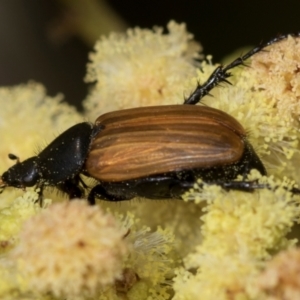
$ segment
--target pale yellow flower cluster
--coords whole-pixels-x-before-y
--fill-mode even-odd
[[[24,221],[33,216],[37,214],[42,210],[41,206],[37,203],[38,195],[35,193],[28,191],[21,196],[16,198],[11,204],[8,208],[4,208],[0,210],[0,253],[3,254],[9,250],[19,242],[18,234]],[[44,201],[44,206],[46,207],[48,202],[45,198]]]
[[[195,187],[194,191],[186,195],[188,200],[207,201],[206,213],[202,218],[204,223],[201,229],[203,240],[194,253],[187,256],[184,262],[187,270],[193,269],[197,270],[196,274],[188,274],[182,270],[176,279],[174,287],[177,293],[175,299],[197,299],[197,295],[201,295],[201,299],[228,299],[242,297],[242,299],[256,299],[258,292],[256,283],[257,277],[264,265],[265,261],[271,258],[272,254],[294,245],[296,241],[288,239],[286,235],[290,232],[295,220],[299,218],[300,213],[297,202],[287,190],[290,183],[286,182],[282,183],[266,179],[261,179],[262,183],[267,183],[276,190],[265,189],[252,193],[239,192],[233,191],[227,192],[216,186]],[[249,179],[253,180],[260,177],[254,172]],[[181,284],[184,280],[185,285]]]
[[[279,300],[283,299],[288,300],[295,300],[299,299],[300,281],[300,249],[293,248],[282,252],[275,256],[271,261],[267,263],[266,268],[263,272],[258,279],[258,284],[259,288],[267,294],[266,300]]]
[[[1,104],[0,117],[0,133],[1,137],[0,158],[0,162],[1,174],[16,162],[8,159],[9,152],[17,155],[21,161],[27,158],[35,155],[64,130],[73,125],[83,120],[83,117],[78,113],[74,107],[62,102],[62,94],[52,98],[46,94],[46,89],[40,83],[30,82],[27,84],[11,87],[0,87],[0,100]],[[7,202],[12,200],[22,193],[18,189],[14,192],[5,194],[6,196],[0,195],[0,208],[6,206]]]
[[[161,300],[168,299],[168,296],[171,292],[170,280],[174,274],[174,268],[177,259],[174,252],[174,233],[169,229],[158,228],[155,232],[151,231],[150,227],[142,226],[140,221],[134,218],[133,214],[127,213],[126,218],[120,218],[122,225],[130,231],[126,239],[132,244],[131,254],[126,261],[125,266],[135,271],[138,275],[140,279],[139,281],[128,294],[131,299],[140,299],[141,295],[144,295],[144,300],[151,296],[154,299]]]
[[[157,27],[153,30],[148,30],[137,28],[128,30],[126,34],[120,34],[112,33],[107,37],[103,37],[96,43],[95,52],[90,55],[91,62],[88,66],[88,74],[86,78],[86,82],[96,82],[94,89],[85,101],[84,104],[90,118],[95,119],[99,113],[131,107],[170,104],[181,104],[185,93],[188,95],[194,86],[190,84],[190,78],[196,76],[195,59],[199,58],[200,45],[193,40],[193,35],[187,32],[185,24],[177,24],[172,21],[167,26],[169,33],[163,35],[163,28]]]
[[[253,180],[258,179],[272,187],[271,190],[263,190],[250,194],[239,192],[225,192],[220,187],[206,186],[202,189],[196,186],[194,191],[187,195],[187,199],[198,202],[207,201],[206,213],[202,218],[204,224],[201,229],[203,240],[194,253],[187,256],[185,262],[187,269],[197,269],[196,275],[184,270],[179,271],[174,286],[176,293],[175,299],[297,299],[295,295],[300,293],[299,286],[290,281],[286,285],[279,280],[274,284],[274,273],[266,271],[263,277],[259,275],[272,255],[295,244],[295,240],[288,239],[287,235],[299,218],[298,197],[294,198],[288,191],[294,183],[286,180],[285,175],[299,182],[299,152],[298,148],[299,134],[298,86],[299,50],[299,39],[288,37],[287,39],[254,56],[250,68],[234,71],[236,76],[232,78],[233,86],[214,90],[213,94],[217,100],[205,99],[205,103],[227,112],[236,117],[249,132],[249,137],[256,150],[260,153],[269,173],[275,174],[282,179],[276,182],[271,178],[261,178],[254,174],[248,179]],[[282,259],[280,266],[275,261],[271,266],[277,267],[277,278],[290,277],[285,270]],[[284,298],[286,294],[290,293],[292,284],[294,297]],[[262,278],[268,283],[262,289],[261,282]],[[294,258],[294,263],[297,267],[298,260]],[[279,298],[273,298],[269,295],[275,295]]]
[[[250,174],[247,180],[255,180],[270,187],[251,193],[240,191],[225,191],[218,187],[199,182],[185,197],[186,202],[145,200],[119,204],[99,202],[99,206],[89,207],[83,200],[54,204],[48,208],[49,200],[42,209],[35,203],[37,195],[31,191],[18,199],[14,189],[6,188],[1,196],[0,213],[0,248],[3,254],[0,263],[0,299],[92,299],[165,300],[173,298],[177,300],[253,299],[270,300],[269,295],[283,295],[291,287],[282,278],[295,275],[287,262],[289,258],[298,264],[298,254],[286,254],[285,258],[270,262],[275,254],[295,245],[296,241],[286,236],[300,217],[298,198],[289,192],[295,181],[300,183],[298,142],[299,138],[299,39],[290,37],[257,54],[248,63],[250,67],[233,69],[232,86],[225,84],[212,90],[213,97],[203,98],[205,104],[225,111],[240,121],[249,134],[249,140],[259,154],[269,173],[277,177],[261,177],[256,171]],[[60,97],[50,99],[41,85],[33,83],[12,88],[0,88],[1,173],[14,163],[7,158],[8,153],[20,154],[21,160],[33,155],[36,146],[52,140],[54,136],[66,128],[87,118],[92,120],[107,111],[137,106],[172,104],[181,104],[196,86],[197,80],[202,84],[215,68],[210,60],[202,63],[200,72],[196,61],[200,47],[186,30],[185,25],[169,22],[167,35],[161,27],[153,30],[132,29],[123,34],[113,34],[98,41],[88,66],[87,81],[96,83],[85,101],[85,115],[81,116],[72,108],[60,102]],[[53,202],[59,202],[56,194],[49,194]],[[300,292],[299,286],[295,285],[293,292]],[[112,213],[106,213],[107,206]]]
[[[295,169],[296,162],[299,161],[299,152],[298,148],[299,132],[298,120],[299,116],[297,82],[299,81],[298,70],[300,61],[298,56],[300,44],[298,39],[288,37],[287,39],[273,45],[255,55],[247,64],[250,67],[233,69],[232,72],[235,75],[229,79],[234,85],[214,89],[212,93],[214,97],[206,97],[203,102],[208,105],[217,108],[230,114],[240,121],[249,134],[249,139],[257,152],[261,155],[265,165],[270,173],[279,175],[283,172],[297,177],[297,181],[300,178]],[[200,82],[203,82],[209,72],[210,74],[214,66],[203,64],[204,73],[199,73]],[[290,160],[294,158],[292,162]]]
[[[268,48],[268,51],[262,52],[257,55],[253,58],[249,75],[253,78],[253,84],[250,88],[257,94],[262,94],[266,103],[267,101],[272,107],[269,111],[262,119],[259,127],[270,154],[266,159],[266,164],[270,166],[278,174],[283,173],[293,178],[298,182],[300,181],[299,166],[300,157],[299,148],[299,131],[300,97],[299,89],[300,79],[299,75],[300,59],[300,44],[299,39],[290,36],[282,42]]]
[[[8,153],[12,153],[19,156],[21,160],[34,155],[39,150],[38,147],[43,147],[52,140],[56,136],[64,130],[78,122],[82,121],[83,118],[76,112],[75,108],[68,105],[62,102],[62,94],[55,97],[47,96],[45,88],[40,84],[33,82],[9,88],[5,87],[0,87],[0,97],[1,101],[0,120],[1,145],[0,152],[1,158],[0,163],[1,169],[7,168],[14,163],[7,158]]]
[[[39,214],[31,218],[25,222],[20,237],[19,243],[13,251],[12,255],[18,266],[20,275],[24,277],[24,281],[28,282],[28,290],[45,294],[50,293],[57,297],[88,296],[93,296],[107,285],[111,285],[118,279],[122,279],[122,263],[128,252],[128,247],[116,220],[110,215],[103,213],[99,206],[89,206],[85,201],[79,200],[54,204]]]

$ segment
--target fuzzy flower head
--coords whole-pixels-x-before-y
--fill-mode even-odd
[[[15,220],[19,217],[13,205],[0,212],[3,232],[1,237],[4,242],[18,241],[11,257],[19,271],[20,285],[25,296],[36,292],[43,297],[47,295],[61,298],[130,299],[168,299],[175,291],[175,299],[181,300],[198,299],[264,299],[252,297],[258,289],[256,278],[272,255],[295,244],[287,235],[295,222],[300,220],[299,201],[289,191],[293,183],[283,179],[285,175],[300,181],[298,173],[300,157],[297,147],[299,138],[298,85],[298,39],[290,38],[267,48],[254,56],[247,62],[252,68],[236,68],[232,70],[233,76],[229,79],[233,84],[215,88],[210,92],[215,97],[206,97],[199,103],[220,109],[235,117],[249,133],[248,138],[265,165],[269,174],[277,174],[280,180],[251,173],[247,179],[268,185],[269,189],[264,189],[250,193],[223,190],[219,187],[199,182],[185,199],[198,208],[192,210],[196,217],[192,218],[175,204],[168,206],[168,214],[160,207],[149,209],[139,201],[139,209],[130,209],[137,215],[140,211],[145,225],[160,220],[158,224],[171,225],[168,229],[153,231],[135,221],[122,220],[117,224],[112,216],[103,213],[99,206],[89,207],[84,203],[76,201],[55,205],[28,220],[19,238],[15,238],[21,224]],[[92,120],[107,111],[137,106],[172,104],[183,104],[183,99],[197,86],[197,80],[203,84],[216,67],[210,60],[202,63],[200,72],[195,61],[199,47],[183,26],[170,21],[167,35],[159,27],[152,30],[133,29],[124,34],[112,34],[107,38],[102,38],[97,44],[88,68],[87,81],[95,83],[94,89],[85,101],[86,115]],[[0,99],[3,103],[0,126],[3,138],[2,156],[11,164],[7,157],[7,153],[22,154],[22,159],[33,155],[32,151],[42,138],[52,140],[54,134],[78,122],[76,112],[56,99],[47,97],[42,86],[33,84],[0,90]],[[25,219],[40,212],[34,205],[26,207],[20,204],[20,211]],[[181,257],[185,255],[183,268],[173,251],[184,248],[180,253]],[[180,232],[181,248],[175,245],[173,235]],[[174,269],[177,275],[172,287],[171,281]],[[0,280],[9,272],[2,272],[0,264]],[[14,134],[10,131],[12,127],[20,129]],[[120,222],[128,231],[120,230]],[[113,210],[121,209],[123,203]]]
[[[260,184],[267,184],[271,189],[264,189],[249,193],[234,191],[226,192],[219,187],[211,185],[195,185],[194,190],[184,196],[187,200],[196,202],[207,201],[207,205],[204,209],[205,213],[202,218],[204,223],[200,230],[203,237],[202,243],[196,247],[196,250],[185,258],[185,266],[187,270],[192,269],[197,270],[195,275],[187,271],[179,272],[175,281],[174,288],[177,292],[175,299],[196,299],[196,294],[201,299],[240,299],[252,299],[251,295],[256,294],[258,289],[256,279],[265,263],[272,255],[295,244],[295,240],[289,240],[286,236],[295,222],[299,219],[298,201],[294,199],[289,191],[293,183],[288,181],[278,181],[271,178],[261,178],[257,172],[252,172],[248,180],[259,180]],[[182,285],[183,279],[186,285]]]
[[[42,207],[38,201],[38,194],[32,190],[28,190],[27,192],[13,200],[7,207],[0,209],[0,252],[1,256],[0,263],[0,298],[4,300],[19,299],[28,299],[21,291],[20,286],[18,270],[14,262],[9,258],[11,251],[19,242],[19,236],[23,223],[30,218],[38,214],[43,210],[47,208],[51,201],[48,199],[43,199],[43,203]],[[50,298],[42,297],[39,295],[39,300],[51,300]],[[35,300],[35,297],[31,298],[30,299]]]
[[[73,107],[69,106],[65,103],[62,103],[62,94],[55,97],[50,97],[46,95],[46,90],[41,84],[30,82],[30,83],[13,87],[4,87],[0,88],[0,101],[1,105],[0,118],[1,150],[1,168],[13,164],[7,157],[8,153],[13,153],[21,156],[21,161],[30,155],[34,155],[34,150],[36,151],[38,147],[43,147],[45,143],[51,141],[58,133],[83,119]],[[13,130],[13,136],[11,133]]]
[[[300,39],[288,35],[286,39],[267,48],[267,51],[262,51],[253,57],[249,74],[252,78],[252,83],[249,88],[253,90],[254,95],[258,95],[258,99],[263,98],[263,103],[268,104],[268,112],[261,116],[260,132],[260,136],[264,139],[262,143],[270,154],[266,159],[266,163],[271,169],[276,170],[280,164],[284,172],[296,180],[300,181],[299,168],[299,163],[300,159],[299,146],[300,133],[299,129],[300,109],[300,78],[299,74],[300,62]]]
[[[12,254],[24,279],[24,284],[29,291],[35,291],[44,294],[50,292],[55,296],[60,297],[66,296],[93,295],[100,289],[107,285],[112,284],[117,279],[121,279],[122,263],[128,249],[123,237],[123,234],[112,216],[104,214],[99,206],[89,206],[83,201],[75,200],[70,202],[61,203],[52,205],[49,209],[30,219],[25,223],[20,235],[20,242]]]
[[[268,48],[268,51],[262,51],[253,57],[251,65],[251,72],[255,73],[256,83],[255,81],[256,90],[264,90],[270,102],[271,101],[275,101],[276,108],[281,115],[281,116],[294,117],[298,118],[300,115],[300,76],[299,72],[300,64],[300,43],[299,38],[296,38],[289,36],[281,42],[274,44],[274,46]]]
[[[139,279],[138,281],[127,294],[128,299],[149,299],[165,300],[169,299],[169,295],[171,288],[169,280],[173,275],[173,271],[175,263],[174,250],[174,233],[169,229],[156,228],[158,230],[153,231],[148,227],[140,224],[140,220],[134,217],[133,213],[128,213],[124,216],[118,215],[123,228],[127,228],[128,232],[126,239],[132,246],[130,250],[130,254],[124,264],[126,269],[134,271],[134,273],[138,275]]]
[[[248,291],[252,286],[259,272],[259,265],[255,260],[251,259],[246,255],[231,255],[219,257],[209,253],[206,253],[201,264],[201,269],[194,274],[184,269],[177,269],[173,287],[174,287],[175,293],[173,300],[194,300],[198,299],[211,300],[224,300],[241,299],[245,300],[256,299],[264,299],[258,298],[251,298],[250,294]]]
[[[285,174],[290,173],[292,177],[297,176],[299,165],[299,154],[298,143],[300,137],[299,132],[299,117],[300,113],[299,104],[299,94],[300,78],[297,71],[300,63],[299,52],[299,39],[290,36],[280,42],[275,43],[254,55],[246,63],[249,67],[245,67],[235,68],[229,71],[234,75],[228,79],[233,85],[226,85],[213,89],[212,93],[214,97],[205,97],[202,102],[210,106],[217,108],[228,113],[236,118],[248,132],[249,139],[254,148],[260,155],[269,173],[280,175],[284,170]],[[198,77],[200,82],[204,82],[216,67],[210,61],[202,63],[202,68],[204,72],[199,72]]]
[[[225,191],[218,186],[210,185],[205,185],[201,188],[197,184],[191,192],[187,193],[185,197],[191,201],[201,201],[201,199],[207,201],[207,205],[204,209],[205,213],[202,219],[204,223],[201,229],[204,239],[197,253],[205,252],[214,253],[219,256],[246,251],[251,256],[261,259],[268,259],[271,252],[278,251],[285,248],[293,242],[286,239],[285,236],[290,231],[293,224],[298,220],[300,212],[298,208],[298,202],[294,199],[289,191],[293,183],[287,180],[282,181],[260,176],[257,172],[252,172],[247,180],[259,180],[260,184],[271,186],[267,189],[258,190],[253,193],[234,191]],[[195,267],[198,262],[192,263],[195,256],[191,255],[187,261],[187,265]]]
[[[33,216],[39,213],[44,208],[49,204],[49,200],[45,199],[43,200],[44,206],[42,209],[37,200],[39,198],[37,193],[32,191],[28,191],[21,196],[17,198],[7,207],[0,210],[0,253],[3,254],[9,250],[19,242],[19,233],[21,229],[23,222]]]
[[[156,27],[152,30],[143,29],[137,28],[128,30],[126,34],[119,34],[113,33],[106,37],[101,38],[96,44],[95,48],[95,52],[90,55],[91,62],[88,66],[88,74],[86,78],[86,82],[96,82],[95,86],[91,94],[84,103],[90,117],[94,120],[100,113],[131,107],[183,103],[184,92],[190,92],[189,78],[196,76],[195,59],[199,58],[200,45],[192,40],[192,34],[188,33],[184,24],[176,24],[173,20],[167,26],[169,33],[164,35],[162,28]]]
[[[275,256],[272,260],[268,262],[265,269],[258,278],[258,285],[261,291],[262,291],[266,294],[265,299],[268,300],[279,300],[283,299],[288,300],[295,300],[299,299],[300,289],[300,248],[292,248],[282,252]]]
[[[11,153],[18,155],[21,161],[35,155],[64,130],[84,119],[76,112],[75,108],[68,105],[62,102],[62,94],[55,97],[47,96],[46,90],[41,84],[31,82],[24,84],[12,87],[0,87],[0,103],[1,107],[0,114],[0,133],[1,137],[0,158],[0,176],[10,167],[16,163],[8,158],[8,154]],[[21,194],[21,190],[7,188],[0,196],[0,207],[5,206],[10,200],[14,199]]]

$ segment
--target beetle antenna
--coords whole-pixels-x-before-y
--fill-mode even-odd
[[[20,161],[19,157],[14,154],[10,153],[8,154],[8,158],[12,160],[16,160],[16,164],[20,163]]]

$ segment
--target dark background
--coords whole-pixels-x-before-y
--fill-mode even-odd
[[[26,82],[32,79],[42,83],[47,87],[49,95],[54,95],[62,91],[67,101],[80,107],[80,101],[86,96],[88,86],[83,82],[88,54],[93,47],[87,44],[77,34],[71,34],[64,40],[54,44],[49,37],[49,25],[65,12],[66,8],[61,1],[47,0],[0,0],[0,85],[12,85]],[[165,26],[171,18],[179,22],[185,22],[188,29],[203,46],[205,54],[210,54],[214,55],[214,61],[218,61],[223,57],[241,46],[254,45],[279,33],[296,32],[300,31],[300,0],[272,1],[267,0],[235,1],[150,0],[111,0],[107,2],[130,27],[137,26],[150,28],[156,25]]]

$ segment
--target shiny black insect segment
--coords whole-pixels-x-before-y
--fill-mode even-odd
[[[232,189],[248,191],[264,187],[255,182],[233,180],[239,175],[246,176],[251,169],[256,169],[263,175],[267,174],[264,166],[248,141],[245,130],[238,121],[226,113],[216,109],[195,105],[216,86],[223,82],[228,82],[227,78],[231,76],[229,70],[244,64],[244,61],[264,48],[287,37],[287,35],[281,35],[255,48],[226,66],[218,66],[203,85],[198,84],[194,92],[185,100],[183,105],[173,105],[136,108],[112,112],[100,116],[93,125],[86,122],[75,125],[64,132],[36,156],[30,158],[22,162],[14,155],[8,155],[12,159],[17,160],[16,164],[3,173],[1,187],[11,186],[18,188],[37,186],[42,194],[44,186],[54,186],[68,194],[70,198],[81,197],[88,188],[81,178],[82,174],[97,180],[97,184],[89,191],[88,200],[91,204],[95,204],[95,198],[111,201],[129,200],[137,196],[155,199],[178,198],[200,178],[205,182],[219,185],[226,189]],[[295,193],[300,192],[294,188]]]

